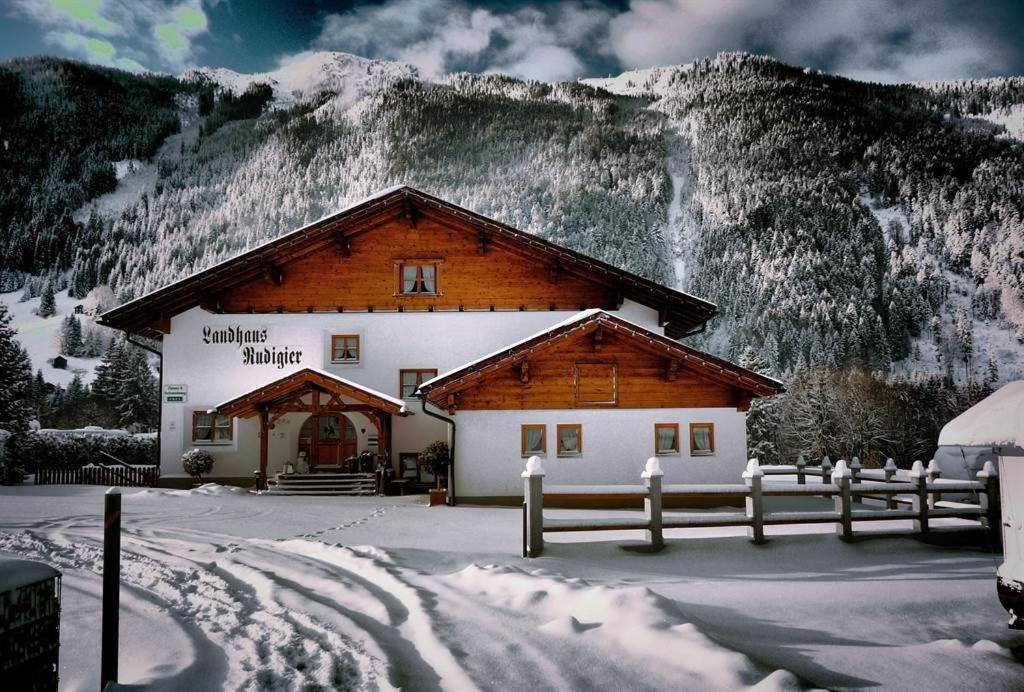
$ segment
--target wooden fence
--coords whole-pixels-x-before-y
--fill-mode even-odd
[[[643,530],[653,549],[658,550],[664,545],[663,530],[674,528],[746,526],[749,539],[758,544],[765,541],[764,526],[791,524],[834,523],[837,535],[845,541],[853,540],[853,522],[911,519],[915,533],[927,534],[932,530],[931,521],[938,518],[961,518],[977,522],[962,528],[973,530],[982,527],[997,542],[1000,529],[998,475],[991,462],[987,462],[975,481],[941,481],[918,461],[902,480],[896,477],[894,464],[888,478],[865,478],[862,470],[856,483],[850,464],[840,459],[821,484],[801,482],[763,482],[765,475],[793,472],[776,470],[783,467],[761,467],[755,458],[749,461],[741,484],[704,485],[698,484],[662,485],[663,472],[656,456],[649,459],[641,476],[642,486],[543,486],[544,473],[539,457],[531,457],[524,472],[524,556],[535,557],[542,553],[544,532],[619,530]],[[617,517],[545,518],[543,514],[544,494],[573,498],[641,495],[644,499],[644,514],[622,512]],[[673,513],[667,517],[661,508],[664,495],[686,499],[720,497],[725,502],[737,496],[744,497],[744,511]],[[815,496],[832,497],[835,507],[830,511],[766,511],[764,501],[765,497],[810,497]],[[969,493],[977,497],[977,503],[941,501],[941,493]],[[886,505],[877,509],[854,507],[855,499],[883,499]],[[905,500],[910,509],[896,509],[897,500]]]
[[[91,465],[69,468],[38,468],[35,474],[35,485],[70,484],[139,487],[155,487],[159,478],[159,468],[154,465],[125,465]]]

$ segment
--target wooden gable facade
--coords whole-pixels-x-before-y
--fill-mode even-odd
[[[157,339],[169,331],[172,316],[197,306],[213,313],[271,313],[473,310],[576,310],[590,308],[618,309],[626,298],[655,309],[668,335],[677,338],[701,328],[715,313],[714,305],[520,231],[406,186],[384,193],[107,312],[99,320],[102,324]]]
[[[501,352],[425,383],[419,390],[429,401],[453,414],[460,410],[510,410],[604,408],[734,408],[745,411],[753,397],[773,395],[783,390],[779,382],[685,346],[602,311],[594,312],[563,324]]]

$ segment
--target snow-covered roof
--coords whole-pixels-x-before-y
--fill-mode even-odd
[[[940,433],[938,441],[938,446],[983,446],[1024,448],[1024,380],[1018,380],[1004,386],[945,425]]]
[[[370,397],[380,399],[394,405],[402,415],[408,412],[405,401],[400,399],[318,368],[312,367],[305,367],[300,370],[264,383],[248,391],[223,402],[208,410],[208,413],[215,413],[240,399],[247,397],[269,386],[295,377],[307,372],[312,373],[351,389],[359,391]]]
[[[0,557],[0,593],[39,582],[48,579],[60,576],[60,572],[52,567],[41,562],[12,558]]]

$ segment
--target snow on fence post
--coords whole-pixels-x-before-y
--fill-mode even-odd
[[[984,484],[985,488],[979,494],[979,504],[983,512],[982,523],[988,532],[993,546],[998,546],[1002,539],[1001,530],[1001,517],[998,473],[991,461],[986,461],[981,471],[976,474],[978,481]]]
[[[746,515],[749,522],[747,529],[747,536],[756,544],[761,544],[765,542],[764,529],[764,511],[762,489],[762,482],[764,473],[760,468],[758,460],[753,458],[748,461],[747,469],[743,472],[742,477],[748,489],[745,501]]]
[[[831,482],[831,477],[833,469],[833,465],[829,457],[826,455],[822,458],[821,467],[821,476],[823,485]]]
[[[855,484],[861,483],[860,472],[861,474],[862,465],[858,456],[853,456],[849,465],[849,469],[851,476],[851,482]]]
[[[806,462],[803,455],[799,455],[795,463],[797,471],[797,483],[803,486],[806,482]]]
[[[662,490],[662,480],[664,473],[661,468],[657,457],[650,457],[646,463],[645,469],[640,475],[646,490],[644,505],[645,512],[648,523],[647,537],[651,544],[652,550],[657,551],[664,547],[663,531]]]
[[[892,481],[896,474],[897,468],[893,458],[888,458],[883,468],[884,478],[884,482],[888,483]],[[896,503],[895,496],[887,493],[885,502],[886,506],[886,509],[896,509]]]
[[[915,460],[909,474],[910,482],[917,485],[912,500],[912,509],[916,514],[913,523],[913,527],[916,532],[927,534],[929,530],[928,513],[928,498],[927,475],[925,468],[920,460]]]
[[[926,470],[927,483],[934,484],[936,480],[941,477],[941,470],[935,459],[931,459],[928,464]],[[929,507],[934,509],[936,501],[941,501],[941,493],[936,490],[929,494]]]
[[[524,480],[524,493],[526,505],[526,524],[527,546],[526,553],[528,557],[537,557],[541,554],[543,547],[543,491],[542,487],[544,472],[540,458],[532,455],[527,462],[526,467],[521,476]]]
[[[836,512],[839,516],[839,520],[836,524],[836,532],[844,542],[853,540],[852,517],[852,498],[851,487],[852,473],[845,460],[839,459],[833,472],[831,480],[839,489],[839,493],[833,498]]]

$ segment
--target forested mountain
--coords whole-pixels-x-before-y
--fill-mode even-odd
[[[223,70],[197,70],[177,78],[140,77],[54,60],[19,61],[0,66],[0,88],[16,96],[17,110],[0,114],[0,135],[15,142],[1,153],[0,166],[16,177],[18,194],[5,190],[0,205],[6,290],[40,272],[79,295],[107,283],[121,301],[151,290],[389,186],[405,183],[719,304],[722,313],[694,343],[735,360],[750,343],[759,347],[767,370],[779,374],[808,366],[859,363],[874,369],[949,374],[960,380],[1019,376],[1024,324],[1024,126],[1024,79],[890,86],[865,84],[744,54],[725,54],[684,66],[646,70],[600,80],[545,84],[492,75],[456,74],[434,83],[419,78],[411,67],[321,52],[274,73],[246,77]],[[113,162],[139,158],[139,168],[116,184]],[[67,122],[90,107],[89,122]],[[29,278],[29,294],[45,283]]]

